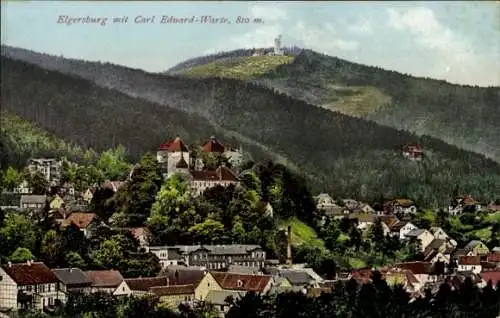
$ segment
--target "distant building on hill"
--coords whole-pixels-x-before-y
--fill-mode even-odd
[[[403,148],[403,156],[408,159],[414,161],[420,161],[423,159],[424,155],[423,156],[423,151],[420,145],[416,144],[418,145],[405,145]]]
[[[31,171],[38,171],[42,173],[47,181],[52,183],[56,183],[60,176],[60,169],[61,163],[59,160],[51,158],[38,158],[36,159],[30,159],[28,162],[28,168]]]
[[[281,35],[278,35],[274,40],[274,48],[273,52],[269,52],[268,55],[271,56],[283,56],[284,54],[284,52],[281,47]]]

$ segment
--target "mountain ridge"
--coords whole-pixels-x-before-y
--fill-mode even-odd
[[[64,74],[21,61],[2,57],[2,104],[10,111],[43,125],[52,125],[59,135],[71,137],[81,145],[88,146],[110,147],[117,143],[123,144],[138,156],[174,134],[187,135],[187,139],[206,138],[208,133],[214,130],[212,123],[264,145],[274,154],[282,154],[301,169],[303,173],[311,177],[314,191],[326,191],[346,197],[356,197],[366,200],[373,200],[380,196],[409,196],[426,205],[446,201],[449,194],[447,186],[454,184],[470,192],[479,192],[478,197],[489,198],[493,188],[500,187],[500,165],[480,155],[458,149],[439,140],[428,137],[420,137],[371,122],[318,108],[284,94],[279,94],[269,89],[240,81],[217,78],[208,80],[171,77],[94,63],[75,65],[63,60],[58,67],[71,69],[73,75]],[[402,158],[400,147],[404,144],[420,142],[426,151],[427,160],[419,164]],[[248,145],[252,157],[264,151]],[[79,68],[84,69],[90,80],[77,76]],[[147,101],[147,97],[160,101],[162,105]],[[102,85],[97,85],[91,78],[97,78]],[[116,87],[103,89],[104,84]]]

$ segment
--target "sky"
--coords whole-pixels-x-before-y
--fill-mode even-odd
[[[72,58],[115,63],[154,72],[163,71],[187,59],[216,52],[245,48],[272,47],[275,36],[282,34],[283,45],[295,45],[362,64],[372,65],[412,75],[442,79],[453,83],[484,86],[500,86],[500,1],[428,2],[281,2],[222,1],[204,2],[165,2],[159,1],[139,2],[125,1],[121,2],[47,1],[2,1],[1,40],[4,44]],[[193,23],[174,24],[161,22],[162,16],[195,17]],[[64,16],[72,18],[107,18],[106,23],[65,23]],[[202,16],[227,19],[230,23],[197,23]],[[113,18],[128,17],[127,23],[120,21],[113,22]],[[247,19],[249,23],[236,23]]]

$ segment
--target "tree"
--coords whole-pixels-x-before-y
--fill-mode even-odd
[[[65,257],[65,260],[67,264],[67,266],[71,267],[76,268],[84,269],[87,265],[85,261],[77,252],[72,251],[68,253],[67,253]]]
[[[54,267],[58,262],[61,250],[61,243],[58,236],[57,232],[54,230],[48,230],[43,237],[40,250],[41,258],[46,265],[50,267]]]
[[[9,258],[10,261],[14,263],[26,262],[27,261],[34,260],[35,258],[29,249],[21,247],[18,247],[12,254]]]
[[[224,233],[224,226],[221,222],[208,218],[201,223],[198,223],[190,227],[188,231],[192,233],[195,241],[199,241],[206,244],[207,243],[213,244],[219,242]]]
[[[92,253],[92,258],[96,264],[103,268],[110,269],[117,269],[121,261],[125,256],[123,249],[120,243],[116,237],[110,239],[103,242],[98,250]]]
[[[111,180],[117,180],[122,178],[130,172],[131,166],[126,160],[126,150],[123,146],[119,145],[117,148],[104,151],[99,158],[96,165],[99,170],[103,172],[105,178]]]
[[[19,247],[25,248],[30,250],[34,250],[37,237],[37,230],[35,224],[25,216],[21,214],[10,214],[5,220],[5,224],[0,230],[0,236],[1,240],[0,249],[0,254],[9,255]]]
[[[3,177],[3,185],[7,191],[13,191],[22,181],[22,177],[19,171],[12,167],[8,167],[7,171]]]
[[[152,205],[155,201],[155,197],[160,189],[163,182],[163,178],[160,167],[155,158],[150,154],[146,154],[141,160],[138,165],[136,165],[130,178],[124,186],[120,189],[116,195],[114,204],[117,210],[117,214],[122,218],[116,218],[122,221],[116,222],[118,226],[128,227],[143,226],[150,215]]]
[[[45,177],[40,171],[36,170],[29,175],[28,183],[30,188],[32,189],[33,194],[41,195],[46,194],[49,184]]]

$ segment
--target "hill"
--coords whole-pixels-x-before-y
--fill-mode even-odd
[[[290,63],[283,63],[263,74],[255,73],[249,67],[246,73],[239,73],[238,78],[249,80],[280,91],[317,106],[370,120],[399,129],[413,132],[419,135],[429,135],[462,148],[483,154],[500,162],[500,108],[500,88],[484,88],[455,85],[443,81],[426,78],[418,78],[379,68],[354,63],[308,50],[304,50]],[[215,60],[205,64],[200,64],[188,70],[184,70],[184,74],[190,76],[196,75],[201,77],[212,76],[234,77],[233,65]],[[249,63],[249,58],[239,58],[239,64]]]
[[[253,156],[261,153],[286,159],[289,165],[294,165],[310,178],[313,191],[326,191],[339,196],[375,201],[381,197],[410,196],[422,204],[445,204],[455,186],[485,200],[491,198],[500,185],[500,166],[480,155],[462,150],[430,137],[422,138],[371,122],[322,109],[265,88],[233,79],[197,79],[151,74],[114,65],[61,59],[51,65],[93,81],[91,82],[10,59],[3,58],[2,104],[9,111],[36,122],[86,147],[101,148],[122,144],[136,154],[153,149],[167,137],[178,134],[188,139],[197,138],[215,130],[224,138],[230,136],[247,146]],[[420,164],[403,159],[400,152],[401,145],[420,141],[426,152],[426,160]],[[114,88],[114,90],[98,88],[95,84]]]
[[[65,156],[75,160],[81,159],[85,156],[86,150],[77,145],[69,143],[36,126],[31,122],[22,119],[5,111],[0,111],[0,166],[2,170],[9,165],[20,167],[25,165],[27,160],[32,157],[44,157]]]

